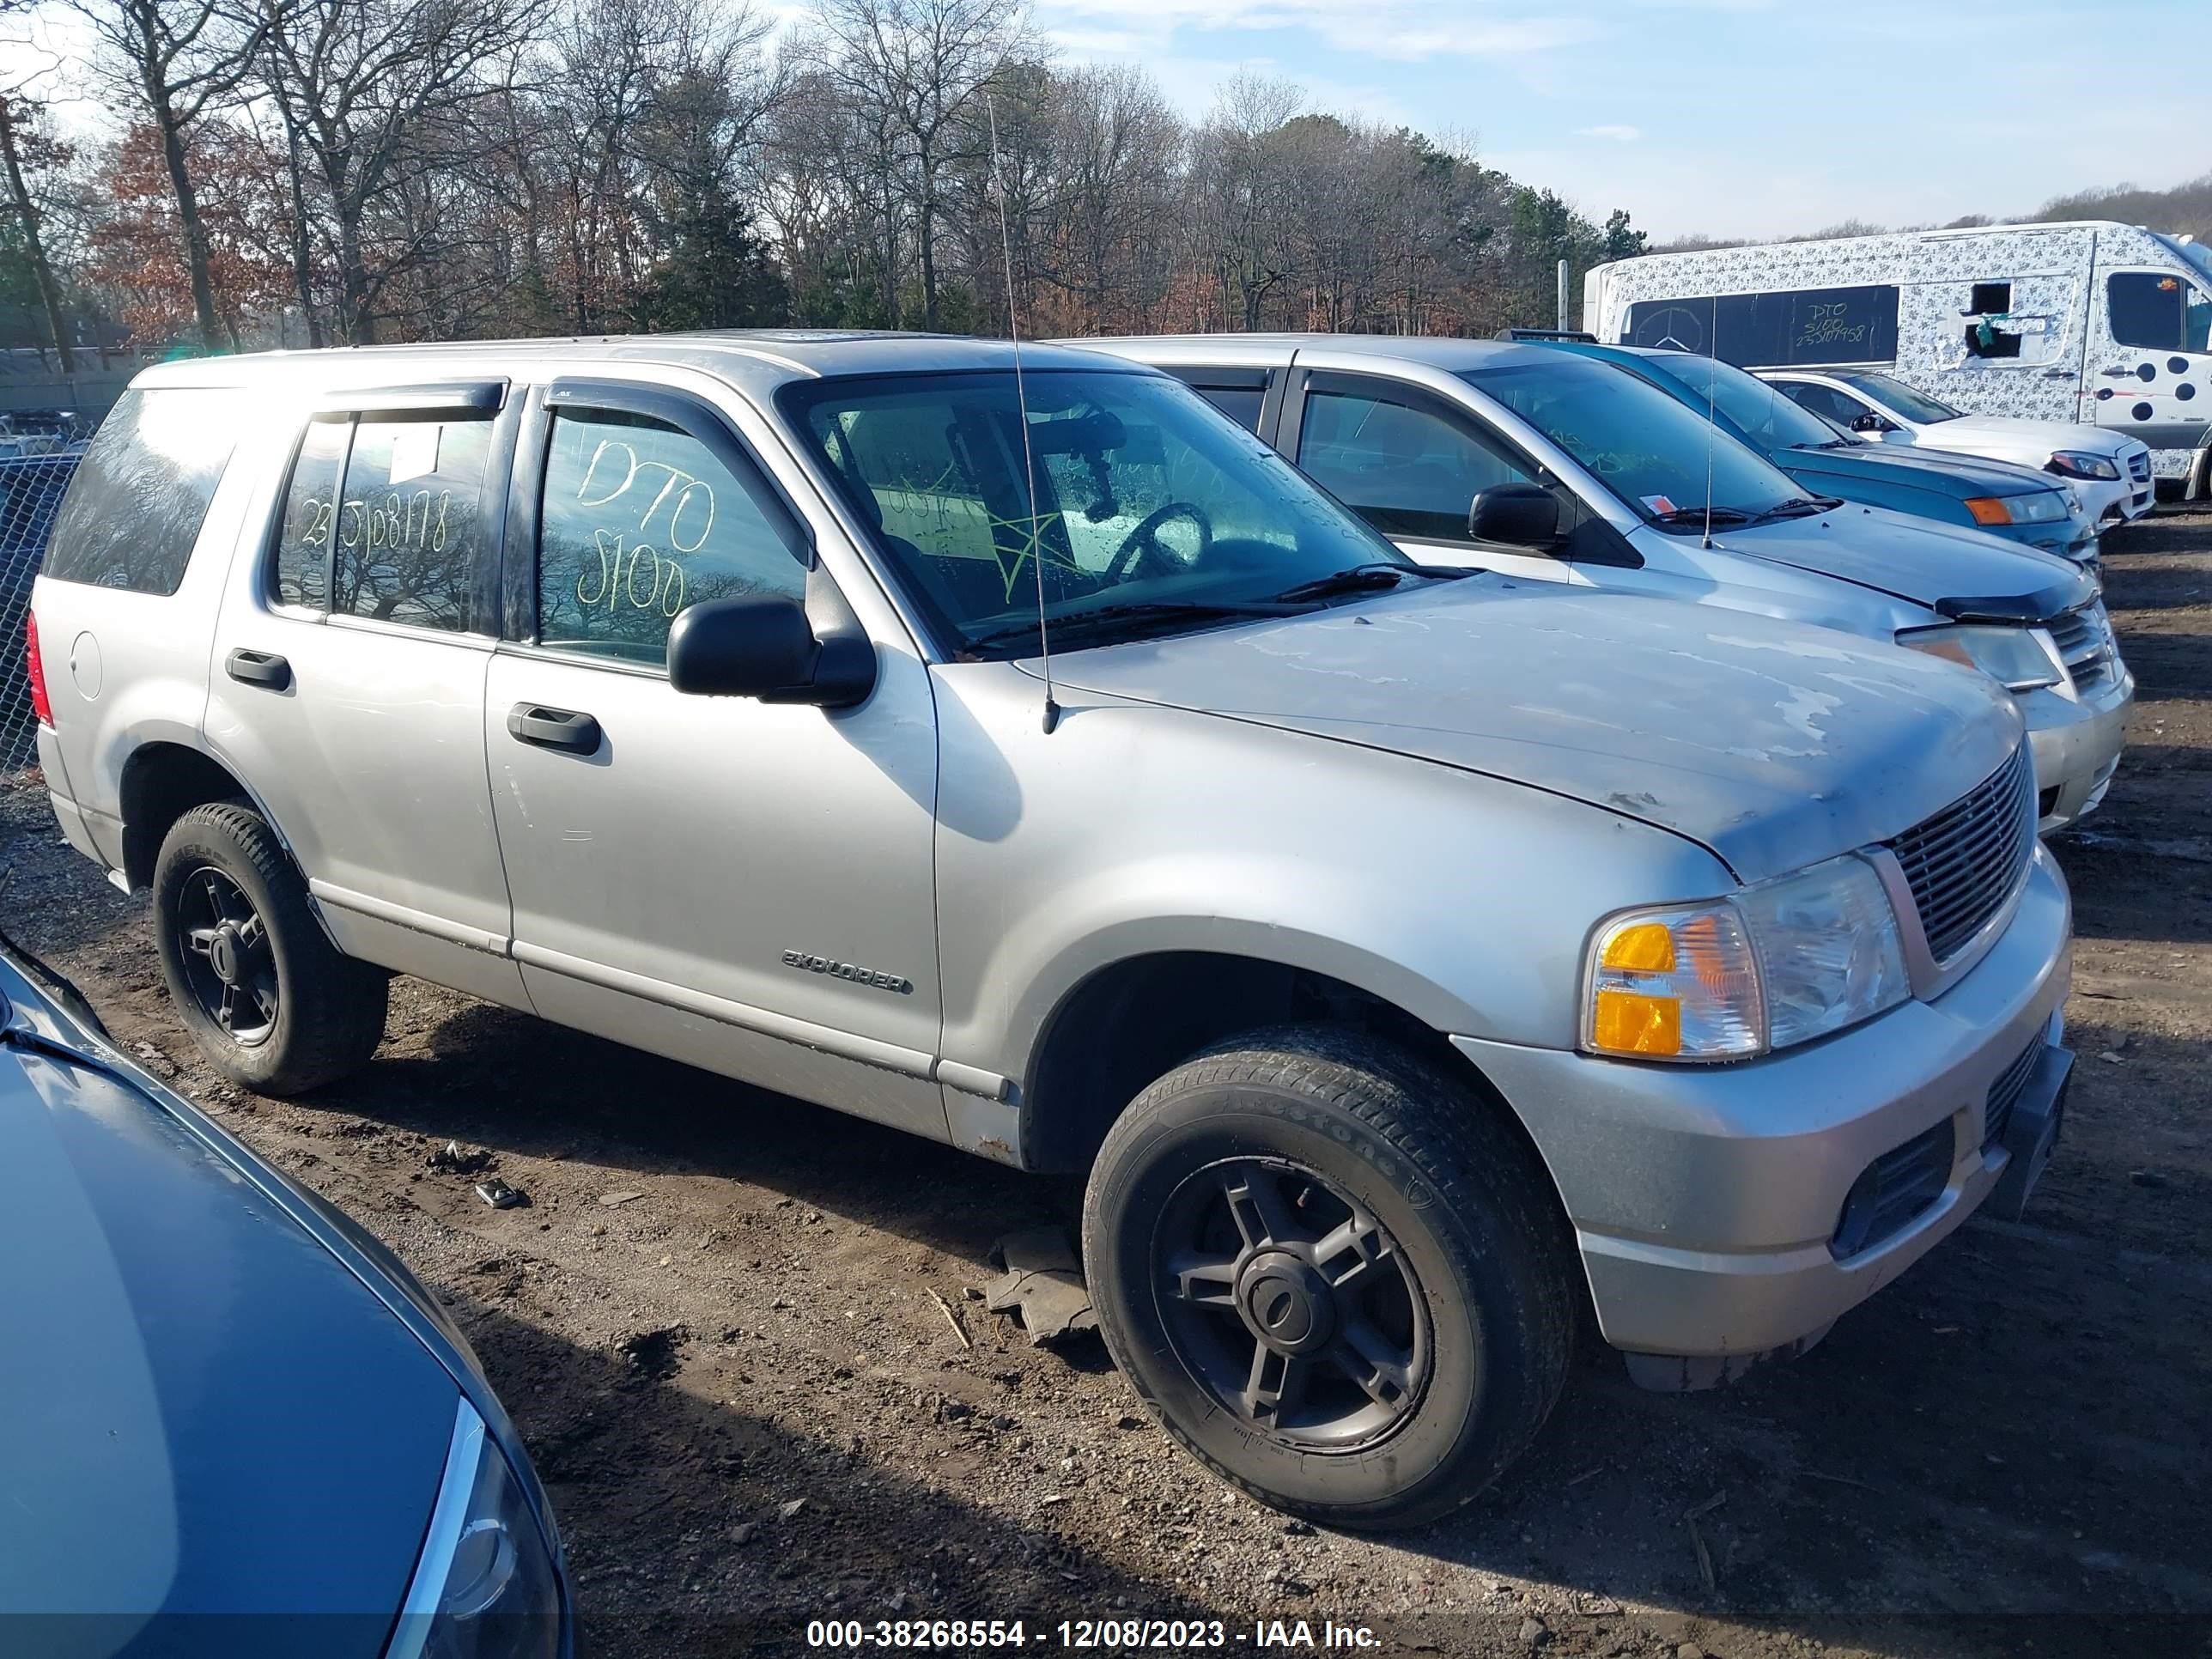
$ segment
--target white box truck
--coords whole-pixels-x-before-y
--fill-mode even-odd
[[[1593,267],[1585,279],[1583,327],[1607,343],[1692,349],[1752,368],[1878,368],[1966,413],[2083,422],[2142,441],[2157,477],[2181,481],[2192,500],[2212,492],[2212,247],[2117,222],[2084,222],[1913,232],[1659,253]]]

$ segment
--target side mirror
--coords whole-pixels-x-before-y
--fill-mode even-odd
[[[1878,415],[1868,411],[1854,417],[1850,422],[1850,429],[1857,433],[1877,434],[1889,428],[1889,423]]]
[[[803,605],[790,598],[761,596],[702,602],[680,612],[669,631],[666,666],[672,689],[687,695],[751,697],[765,702],[848,707],[866,700],[875,683],[876,665],[873,647],[858,634],[817,640]]]
[[[1486,488],[1474,497],[1468,514],[1468,532],[1473,540],[1512,546],[1547,548],[1559,539],[1559,501],[1548,490],[1529,483],[1506,483]]]

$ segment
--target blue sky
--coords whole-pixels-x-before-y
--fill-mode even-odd
[[[1067,58],[1141,62],[1187,112],[1201,113],[1225,76],[1248,68],[1301,83],[1314,106],[1470,139],[1485,162],[1567,196],[1595,217],[1621,205],[1658,238],[1691,232],[1756,237],[1810,230],[1850,216],[1895,224],[2026,211],[2067,191],[2126,180],[2162,187],[2212,169],[2212,108],[2199,66],[2212,44],[2212,15],[2199,3],[2117,0],[2065,6],[1956,0],[1589,0],[1546,6],[1530,0],[1033,0],[1035,22]]]

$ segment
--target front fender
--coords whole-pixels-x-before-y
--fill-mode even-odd
[[[1385,751],[1211,714],[1079,694],[1049,736],[1040,729],[1041,687],[1010,664],[941,665],[935,672],[942,743],[937,858],[945,1058],[1007,1077],[1024,1078],[1052,1013],[1092,974],[1137,956],[1187,950],[1241,956],[1325,974],[1383,1000],[1441,1032],[1561,1048],[1574,1044],[1583,950],[1591,926],[1610,910],[1726,892],[1736,884],[1716,855],[1684,837],[1581,801]]]

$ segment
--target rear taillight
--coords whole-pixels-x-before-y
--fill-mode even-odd
[[[51,729],[55,725],[45,678],[35,615],[27,616],[25,660],[29,683],[32,707],[37,722]]]

